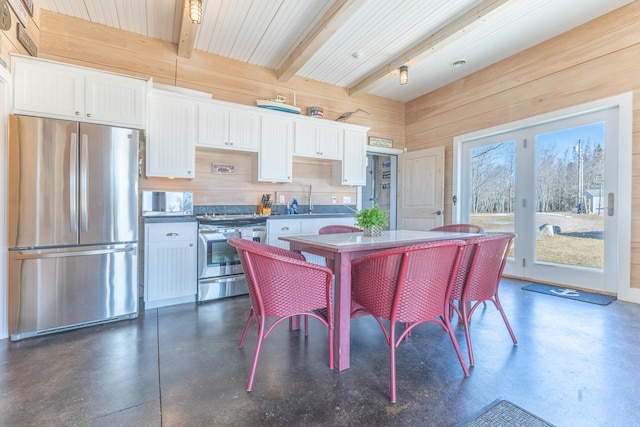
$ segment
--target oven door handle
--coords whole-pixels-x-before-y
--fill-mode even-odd
[[[198,252],[197,250],[198,258],[198,278],[201,278],[207,266],[206,257],[207,259],[207,241],[206,237],[202,234],[198,234]]]

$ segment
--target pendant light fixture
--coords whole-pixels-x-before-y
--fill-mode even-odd
[[[189,0],[189,10],[190,18],[194,24],[199,24],[201,23],[202,15],[202,0]]]
[[[399,80],[400,85],[406,85],[408,81],[408,67],[405,65],[404,65],[400,67]]]

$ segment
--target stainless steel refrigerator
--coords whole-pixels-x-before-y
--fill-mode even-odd
[[[85,123],[25,116],[10,116],[9,127],[8,249],[9,327],[10,339],[13,340],[137,316],[138,310],[137,267],[138,210],[137,205],[137,168],[140,131]]]

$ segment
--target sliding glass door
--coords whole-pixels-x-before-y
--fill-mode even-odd
[[[615,196],[618,192],[617,167],[618,111],[615,107],[520,128],[513,131],[463,141],[460,146],[460,163],[459,221],[482,225],[488,233],[513,231],[519,235],[504,273],[512,276],[603,291],[611,290],[615,283],[607,283],[607,269],[616,267],[616,244],[617,216],[615,212]]]

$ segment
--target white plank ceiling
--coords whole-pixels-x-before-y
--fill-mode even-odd
[[[627,4],[634,0],[203,0],[203,16],[201,25],[193,26],[194,36],[191,48],[277,70],[280,80],[286,80],[293,74],[306,78],[348,88],[352,96],[367,93],[405,102],[409,101]],[[185,0],[39,0],[37,4],[43,9],[178,44]],[[398,84],[397,69],[402,65],[409,66],[409,83],[403,87]],[[453,68],[452,63],[461,60],[467,61],[463,66]]]

